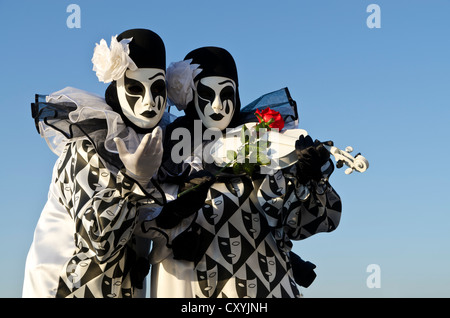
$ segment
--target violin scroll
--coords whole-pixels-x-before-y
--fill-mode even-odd
[[[369,166],[369,163],[367,159],[359,153],[354,157],[350,154],[354,149],[350,146],[346,147],[344,151],[334,146],[330,146],[324,143],[325,148],[335,157],[336,163],[336,167],[339,168],[343,167],[344,164],[350,168],[345,169],[345,174],[350,174],[354,171],[361,172],[361,173],[367,170]]]

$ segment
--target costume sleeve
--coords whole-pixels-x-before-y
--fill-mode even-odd
[[[74,142],[67,144],[60,158],[57,176],[55,182],[59,185],[60,197],[75,223],[74,239],[76,245],[79,249],[96,256],[99,262],[106,262],[118,252],[130,239],[136,224],[138,201],[147,197],[136,182],[121,172],[113,173],[107,168],[91,143],[87,140],[79,140]]]
[[[155,219],[162,208],[152,208],[142,207],[140,213],[140,220],[138,225],[135,230],[135,234],[140,237],[146,238],[152,240],[153,247],[148,259],[152,265],[160,262],[168,256],[171,252],[173,240],[186,230],[191,227],[197,215],[193,215],[182,219],[178,225],[169,229],[164,229],[158,226]]]
[[[341,200],[339,196],[327,180],[335,167],[330,160],[322,169],[324,178],[319,182],[311,180],[306,185],[300,184],[296,178],[292,175],[286,174],[286,185],[287,187],[283,207],[283,225],[284,231],[291,240],[300,240],[321,232],[330,232],[336,229],[340,220],[342,208]]]

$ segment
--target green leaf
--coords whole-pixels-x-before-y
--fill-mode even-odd
[[[232,161],[236,159],[237,158],[237,154],[236,152],[232,150],[228,150],[227,152],[227,156],[228,160]]]
[[[264,120],[259,114],[255,113],[255,115],[259,118],[261,122],[264,122]]]
[[[258,164],[262,165],[266,165],[270,164],[271,161],[266,154],[262,153],[259,153],[258,156],[258,161],[257,159]]]
[[[233,173],[235,174],[239,174],[243,171],[241,166],[242,165],[238,163],[234,163],[232,169],[233,169]]]
[[[251,153],[250,151],[249,158],[249,162],[252,163],[257,163],[257,157],[258,159],[257,151],[252,151]]]
[[[249,141],[249,135],[248,128],[244,125],[243,125],[241,130],[240,137],[241,143],[243,144]]]
[[[255,168],[255,164],[249,163],[248,164],[247,162],[242,165],[244,167],[242,167],[245,173],[250,176],[253,174]]]
[[[247,157],[249,155],[250,151],[250,145],[248,144],[246,144],[244,148],[244,156]]]
[[[236,159],[238,163],[244,162],[244,158],[246,157],[245,148],[246,147],[241,147],[238,151],[237,157]]]

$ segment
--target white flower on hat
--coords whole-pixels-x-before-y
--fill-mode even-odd
[[[128,44],[131,42],[132,38],[122,39],[119,43],[117,40],[117,35],[111,37],[111,43],[109,48],[104,39],[101,39],[100,44],[96,43],[93,56],[91,60],[93,64],[93,68],[100,82],[109,83],[122,77],[125,72],[128,68],[133,71],[137,69],[137,66],[129,56],[130,50]]]
[[[192,58],[187,60],[176,62],[172,62],[167,69],[166,76],[168,97],[168,101],[169,105],[175,105],[178,110],[184,110],[189,102],[193,100],[193,89],[195,89],[194,83],[193,79],[203,70],[199,68],[200,64],[191,64]]]

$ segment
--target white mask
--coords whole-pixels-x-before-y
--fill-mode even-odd
[[[164,112],[166,105],[166,99],[167,93],[165,81],[165,71],[157,68],[141,68],[134,71],[127,70],[123,76],[117,80],[117,92],[120,105],[123,113],[132,123],[141,128],[148,129],[155,127],[159,122]]]
[[[204,77],[195,83],[196,88],[195,90],[194,101],[196,110],[203,124],[207,128],[216,128],[223,130],[228,127],[233,116],[236,106],[236,85],[234,81],[229,78],[218,76],[212,76],[208,77]]]

